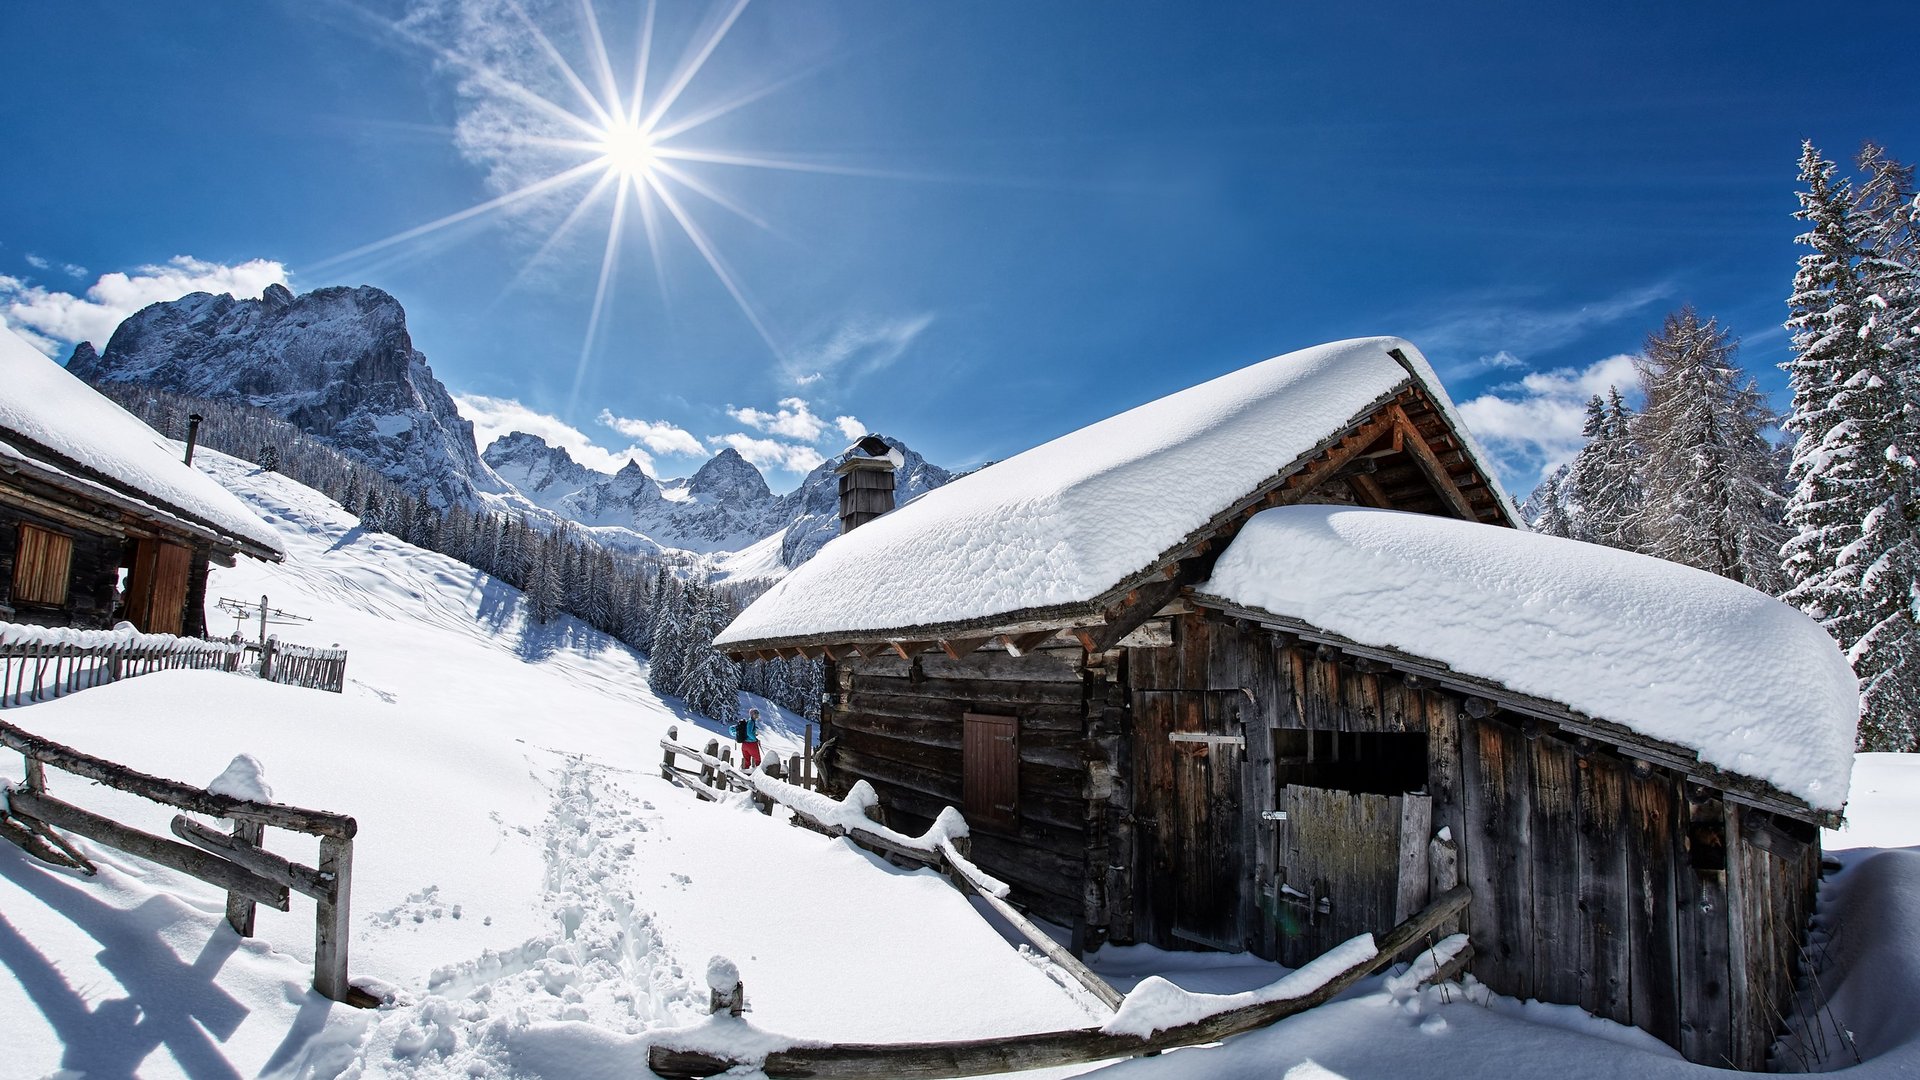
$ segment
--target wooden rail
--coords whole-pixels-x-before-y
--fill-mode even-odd
[[[767,1053],[763,1059],[734,1060],[695,1050],[677,1049],[666,1040],[649,1048],[649,1067],[662,1078],[697,1078],[714,1076],[743,1065],[773,1077],[829,1077],[838,1080],[933,1080],[1077,1065],[1138,1056],[1214,1042],[1263,1027],[1326,1003],[1393,962],[1394,958],[1419,944],[1469,905],[1470,889],[1462,885],[1447,892],[1379,939],[1373,955],[1344,969],[1305,993],[1222,1011],[1198,1020],[1141,1036],[1089,1028],[941,1043],[847,1044],[790,1048]]]
[[[243,643],[152,634],[130,634],[107,631],[78,632],[81,642],[45,641],[46,628],[0,622],[0,709],[30,704],[131,677],[161,670],[217,670],[252,673],[265,680],[342,693],[345,680],[346,651],[295,645],[269,638],[263,643]]]
[[[330,999],[359,1007],[378,1004],[376,999],[348,982],[348,941],[353,840],[358,824],[350,816],[274,803],[238,799],[131,769],[0,722],[0,744],[24,755],[26,780],[18,787],[5,787],[0,816],[0,836],[45,861],[93,874],[95,868],[56,828],[175,869],[227,890],[227,920],[242,936],[252,936],[256,903],[289,911],[291,890],[316,899],[315,990]],[[170,826],[178,840],[152,835],[55,798],[47,792],[46,771],[50,767],[180,810],[231,820],[232,832],[226,833],[178,814]],[[320,840],[317,867],[302,866],[261,849],[265,829],[270,826],[315,836]]]
[[[787,808],[796,822],[826,835],[844,837],[859,845],[895,859],[941,870],[958,890],[977,897],[1109,1009],[1118,1009],[1123,996],[1005,899],[1009,887],[981,871],[967,858],[966,837],[951,829],[923,838],[910,838],[876,825],[826,820],[806,803],[825,798],[766,775],[741,772],[730,760],[677,745],[670,739],[676,729],[669,729],[670,738],[660,741],[666,755],[662,774],[711,800],[721,795],[703,778],[697,779],[674,767],[675,755],[686,755],[703,763],[703,773],[739,790],[752,792],[766,813],[775,802]],[[965,823],[958,809],[947,807],[940,816]]]

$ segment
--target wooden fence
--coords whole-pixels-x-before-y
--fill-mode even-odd
[[[353,841],[358,825],[349,815],[243,800],[147,774],[104,760],[0,722],[0,744],[25,756],[25,780],[19,787],[5,786],[0,836],[47,862],[94,874],[93,864],[57,830],[63,830],[185,873],[227,890],[227,921],[243,936],[253,935],[256,903],[289,911],[291,890],[317,901],[314,990],[333,1000],[366,1008],[379,1002],[348,982],[348,940]],[[172,817],[171,830],[183,843],[144,832],[53,797],[46,788],[49,767],[176,809],[229,820],[232,830],[225,833],[179,813]],[[318,837],[317,865],[309,868],[262,849],[268,826]]]
[[[252,673],[266,680],[340,693],[344,689],[347,651],[286,644],[269,637],[263,645],[161,635],[82,632],[78,643],[40,640],[45,628],[0,623],[0,708],[16,707],[160,670],[195,669]]]

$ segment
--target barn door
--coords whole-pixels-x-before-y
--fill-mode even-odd
[[[1203,946],[1238,952],[1246,947],[1244,912],[1247,856],[1241,807],[1245,753],[1240,708],[1243,697],[1236,691],[1140,691],[1136,693],[1136,763],[1140,778],[1136,816],[1136,840],[1141,859],[1135,892],[1148,898],[1143,912],[1137,904],[1136,924],[1144,940],[1177,947]]]
[[[1018,720],[1013,716],[966,713],[963,719],[963,757],[962,766],[963,812],[970,823],[1011,829],[1018,824],[1019,773]]]
[[[127,619],[144,632],[178,635],[182,632],[189,574],[192,559],[190,549],[185,546],[154,539],[142,539],[137,542],[134,561],[129,574],[126,601]]]
[[[1281,789],[1279,801],[1284,818],[1276,822],[1276,879],[1268,896],[1271,917],[1279,923],[1280,963],[1295,967],[1362,932],[1383,933],[1426,902],[1428,832],[1431,820],[1431,798],[1423,794],[1380,795],[1292,784]]]

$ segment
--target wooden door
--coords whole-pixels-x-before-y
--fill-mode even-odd
[[[965,713],[963,721],[963,812],[970,823],[1009,829],[1016,827],[1018,822],[1019,772],[1018,719],[1012,716]]]
[[[129,575],[126,600],[127,619],[143,632],[179,635],[182,631],[192,553],[186,546],[153,539],[142,539],[137,542],[134,562]]]
[[[1139,691],[1135,693],[1136,833],[1136,932],[1142,939],[1167,947],[1207,947],[1238,952],[1246,947],[1247,855],[1241,803],[1244,786],[1244,739],[1237,691]]]
[[[1431,797],[1422,794],[1378,795],[1292,784],[1280,790],[1280,808],[1285,815],[1275,832],[1277,875],[1267,899],[1268,915],[1278,923],[1279,961],[1295,967],[1362,932],[1383,933],[1426,902],[1428,833],[1431,820]]]

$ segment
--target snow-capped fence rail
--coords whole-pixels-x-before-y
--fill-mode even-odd
[[[0,836],[45,861],[92,874],[96,868],[56,828],[171,868],[228,890],[227,920],[241,936],[252,936],[256,903],[290,911],[290,890],[316,900],[315,990],[334,1001],[365,1007],[379,1002],[348,982],[348,940],[353,843],[358,824],[352,816],[230,796],[156,776],[73,749],[0,721],[0,745],[23,754],[26,773],[22,785],[0,787]],[[185,844],[136,829],[51,796],[46,788],[49,767],[176,809],[231,821],[231,832],[226,833],[177,813],[170,829]],[[263,835],[268,826],[309,835],[319,840],[317,865],[309,868],[263,850]]]
[[[669,738],[660,741],[665,753],[663,775],[688,787],[703,799],[716,800],[727,790],[750,792],[765,813],[776,803],[789,809],[798,824],[830,836],[842,837],[892,859],[926,866],[941,871],[956,888],[980,899],[1040,951],[1110,1009],[1118,1009],[1123,996],[1004,899],[1010,888],[972,863],[968,857],[968,827],[959,809],[946,806],[926,833],[916,838],[886,827],[871,818],[879,809],[878,795],[866,781],[857,782],[843,800],[835,800],[762,771],[743,772],[728,757],[714,755],[715,742],[704,753],[674,744],[678,729],[669,728]],[[703,764],[698,777],[674,766],[676,755],[686,755]]]
[[[1371,933],[1358,936],[1268,987],[1245,994],[1220,996],[1189,994],[1160,979],[1147,981],[1128,995],[1118,1014],[1103,1027],[937,1043],[798,1045],[737,1061],[699,1050],[676,1048],[669,1033],[649,1049],[649,1068],[662,1078],[704,1078],[746,1065],[770,1077],[819,1077],[837,1080],[932,1080],[1094,1063],[1210,1043],[1260,1028],[1326,1003],[1428,939],[1469,904],[1471,890],[1458,885],[1376,940]],[[1449,965],[1436,955],[1424,977],[1437,980]],[[1451,960],[1465,944],[1442,942],[1435,947]]]
[[[253,673],[271,681],[336,692],[343,692],[347,651],[287,644],[270,637],[263,643],[243,643],[137,632],[127,623],[110,630],[84,630],[0,622],[0,709],[29,704],[154,671],[190,669]]]

